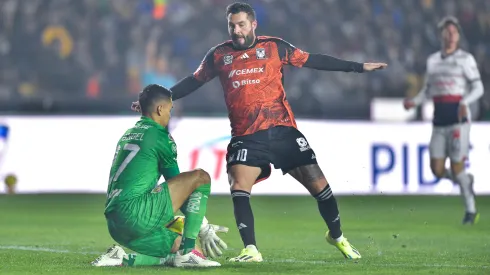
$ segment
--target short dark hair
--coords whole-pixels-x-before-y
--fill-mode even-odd
[[[170,101],[172,97],[172,92],[168,89],[160,85],[154,84],[150,84],[144,88],[142,92],[139,93],[138,101],[140,105],[142,115],[147,115],[151,113],[155,105],[158,101],[163,100]]]
[[[456,17],[452,16],[445,16],[438,24],[438,28],[441,32],[449,25],[454,25],[458,30],[461,35],[462,33],[462,31],[461,26],[458,19]]]
[[[228,5],[226,9],[226,16],[227,18],[229,14],[237,14],[241,12],[245,12],[247,14],[248,18],[250,21],[254,21],[256,18],[256,13],[252,6],[246,3],[239,2],[235,2],[235,3]]]

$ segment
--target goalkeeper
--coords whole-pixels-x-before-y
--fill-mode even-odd
[[[123,265],[133,266],[144,265],[170,265],[176,267],[198,267],[221,266],[218,262],[206,259],[195,248],[198,235],[205,255],[212,257],[221,254],[219,247],[226,249],[226,244],[215,233],[217,227],[204,222],[207,204],[211,186],[208,173],[200,169],[188,172],[180,173],[177,163],[177,153],[176,144],[166,128],[170,119],[172,106],[171,91],[161,86],[153,84],[146,87],[139,95],[142,117],[132,128],[128,129],[118,142],[110,173],[105,212],[109,233],[116,242],[140,254],[126,255],[120,246],[114,246],[91,264],[101,266],[111,265],[109,259],[118,260],[123,257]],[[174,218],[179,208],[184,215],[185,219]],[[162,174],[167,182],[156,185]],[[183,234],[180,242],[179,233]]]

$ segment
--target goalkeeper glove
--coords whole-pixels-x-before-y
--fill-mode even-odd
[[[206,220],[202,224],[198,237],[199,236],[201,247],[206,257],[214,258],[222,255],[222,248],[223,250],[227,249],[227,244],[215,234],[217,233],[228,233],[228,228],[223,226],[208,224]]]

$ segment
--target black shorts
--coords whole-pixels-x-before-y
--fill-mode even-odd
[[[271,173],[271,163],[277,169],[281,169],[284,174],[295,168],[306,165],[317,164],[316,156],[304,135],[294,127],[277,126],[245,136],[233,137],[228,145],[226,158],[227,162],[227,169],[236,164],[241,164],[256,167],[260,167],[262,171],[257,181],[263,180],[269,177]]]

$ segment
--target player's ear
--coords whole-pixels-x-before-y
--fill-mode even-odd
[[[156,111],[158,115],[158,116],[162,116],[163,114],[163,104],[162,106],[161,104],[157,106]]]
[[[258,26],[257,20],[253,20],[251,24],[252,24],[252,30],[255,31],[257,27],[257,24]]]

